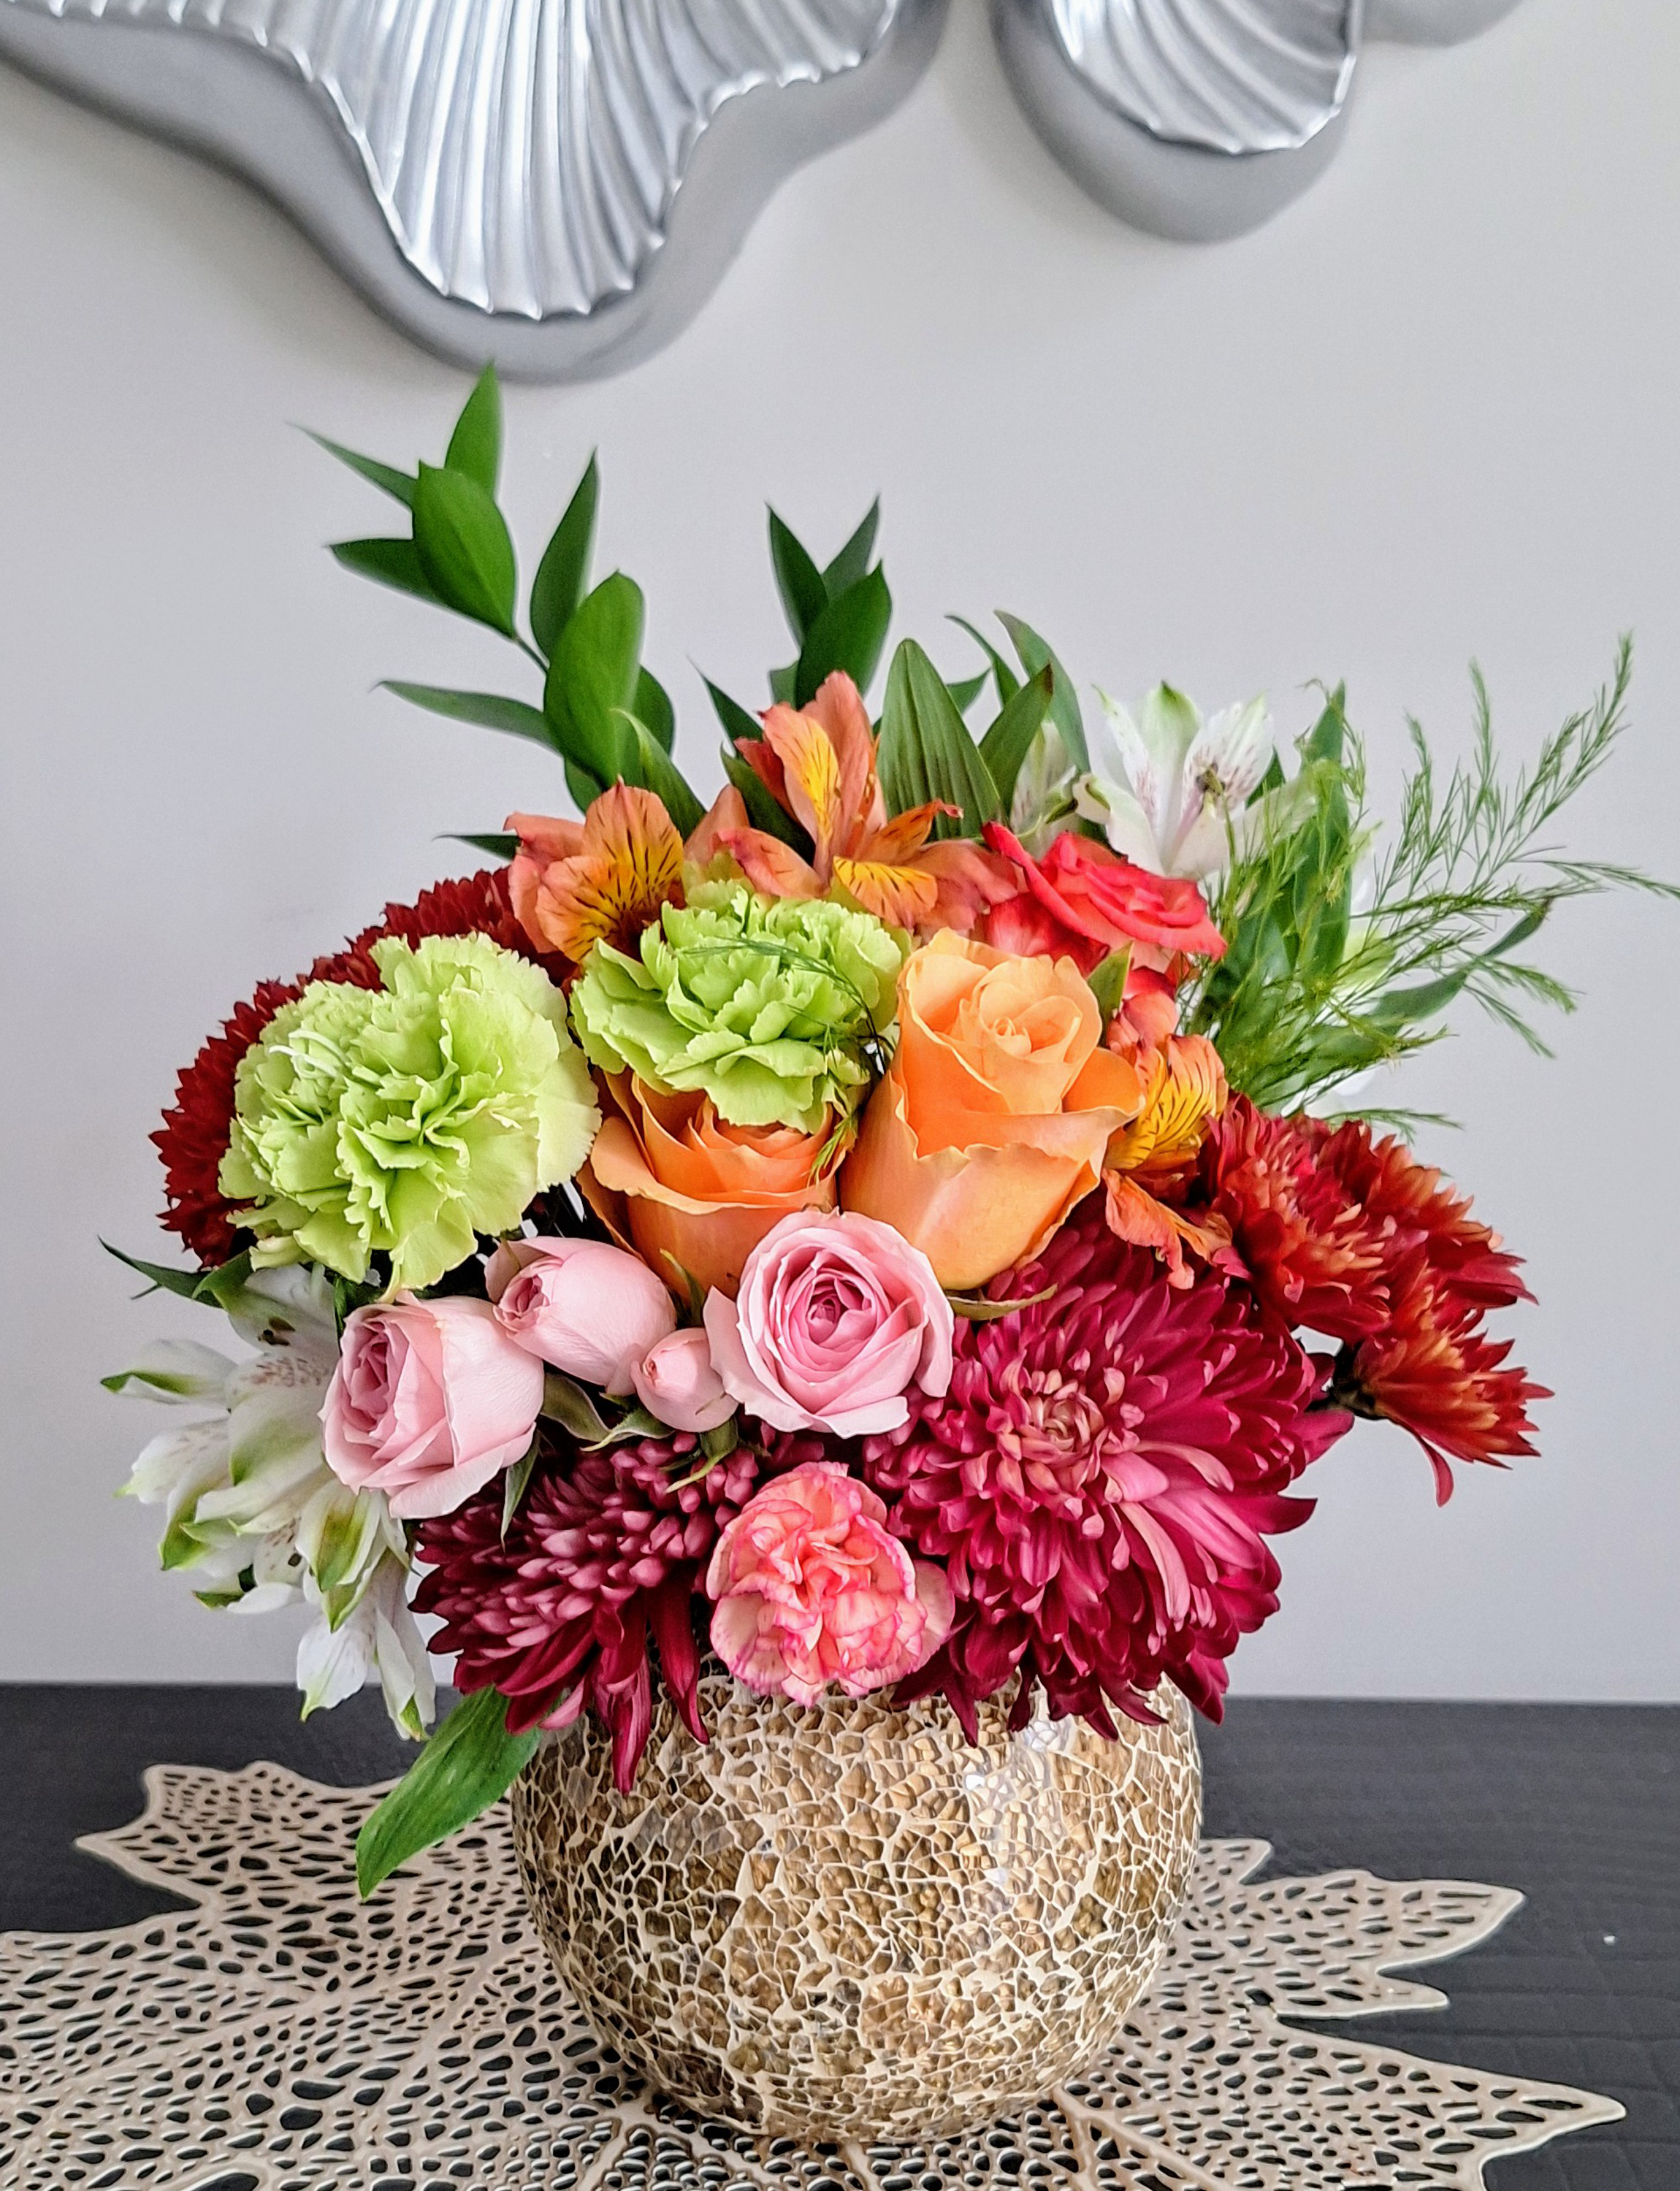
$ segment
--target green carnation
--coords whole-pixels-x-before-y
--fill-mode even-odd
[[[826,900],[765,900],[739,883],[704,885],[686,908],[668,907],[640,938],[639,957],[597,942],[571,996],[573,1021],[590,1061],[608,1073],[629,1069],[658,1090],[708,1094],[722,1119],[741,1126],[787,1125],[815,1133],[830,1105],[844,1113],[856,1107],[870,1079],[865,1053],[895,1017],[897,978],[905,950],[901,936],[869,915]]]
[[[360,1283],[376,1252],[390,1256],[391,1289],[430,1286],[474,1252],[477,1237],[513,1230],[538,1192],[572,1177],[587,1153],[600,1120],[586,1065],[566,1029],[564,998],[539,969],[481,936],[427,938],[414,948],[392,937],[373,946],[383,990],[316,982],[277,1014],[237,1067],[233,1130],[219,1182],[259,1240],[258,1261],[313,1261]]]

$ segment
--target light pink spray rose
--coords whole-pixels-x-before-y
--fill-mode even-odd
[[[720,1427],[736,1413],[736,1403],[712,1365],[709,1340],[703,1329],[690,1328],[675,1331],[658,1342],[633,1369],[635,1389],[642,1405],[663,1423],[677,1431],[699,1434]]]
[[[504,1241],[487,1266],[487,1288],[503,1330],[522,1348],[564,1373],[622,1397],[633,1390],[635,1368],[655,1345],[675,1331],[677,1317],[664,1284],[639,1257],[617,1247],[593,1240],[550,1238]]]
[[[840,1438],[886,1432],[909,1418],[904,1394],[913,1384],[936,1397],[948,1391],[952,1374],[954,1315],[928,1258],[889,1225],[854,1213],[798,1213],[783,1220],[749,1255],[737,1300],[715,1290],[708,1298],[703,1316],[715,1369],[729,1392],[752,1414],[777,1431],[812,1429]]]
[[[886,1510],[877,1494],[836,1463],[803,1464],[762,1487],[724,1531],[714,1551],[705,1585],[714,1602],[711,1642],[732,1673],[750,1688],[809,1707],[832,1685],[858,1697],[901,1680],[923,1665],[944,1640],[952,1625],[954,1602],[948,1579],[938,1567],[914,1561],[888,1530]]]
[[[529,1446],[544,1398],[544,1366],[506,1335],[487,1304],[464,1297],[424,1301],[401,1295],[390,1302],[359,1308],[346,1320],[338,1362],[322,1409],[324,1451],[332,1471],[350,1488],[384,1491],[396,1519],[423,1520],[453,1512],[502,1471],[521,1459]]]

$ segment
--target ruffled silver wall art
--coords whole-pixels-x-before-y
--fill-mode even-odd
[[[1312,184],[1339,148],[1363,43],[1375,38],[1445,45],[1474,35],[1511,10],[1517,0],[991,0],[993,26],[1005,71],[1027,114],[1051,151],[1095,200],[1133,225],[1175,239],[1210,242],[1259,226]]]
[[[706,299],[766,200],[792,168],[877,121],[908,91],[936,47],[948,0],[0,0],[0,55],[67,92],[247,175],[281,203],[378,307],[428,347],[452,359],[538,379],[580,378],[620,368],[669,341]]]

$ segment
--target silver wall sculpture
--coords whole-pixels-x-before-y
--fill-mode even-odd
[[[281,203],[377,307],[423,344],[447,358],[537,379],[574,379],[623,368],[668,341],[704,302],[763,203],[793,167],[878,121],[907,94],[933,54],[950,0],[0,0],[0,55],[58,88],[248,176]],[[989,0],[1005,71],[1042,139],[1093,197],[1128,221],[1169,236],[1209,240],[1255,227],[1309,185],[1338,145],[1364,37],[1448,43],[1486,27],[1516,0]]]
[[[475,367],[491,358],[514,376],[560,380],[617,370],[661,346],[693,315],[727,266],[757,211],[792,168],[877,121],[908,91],[935,49],[948,0],[0,0],[0,53],[43,80],[248,176],[282,204],[376,305],[430,350]]]
[[[1133,225],[1175,239],[1211,242],[1259,226],[1316,179],[1340,145],[1363,41],[1380,37],[1417,43],[1453,43],[1482,31],[1515,6],[1517,0],[991,0],[993,27],[1005,70],[1027,114],[1050,151],[1096,201]]]

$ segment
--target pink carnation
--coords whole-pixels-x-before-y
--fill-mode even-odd
[[[840,1438],[892,1431],[909,1420],[908,1390],[938,1397],[948,1390],[952,1371],[954,1317],[930,1261],[891,1226],[858,1214],[801,1213],[778,1222],[747,1258],[737,1300],[715,1289],[703,1312],[715,1368],[726,1389],[754,1417],[782,1432],[812,1429]]]
[[[954,1614],[951,1589],[940,1568],[913,1561],[888,1530],[886,1508],[877,1496],[837,1463],[802,1464],[761,1488],[724,1530],[712,1556],[705,1587],[716,1603],[710,1630],[713,1645],[737,1677],[755,1690],[812,1706],[831,1685],[859,1697],[900,1680],[920,1666],[944,1641]]]

